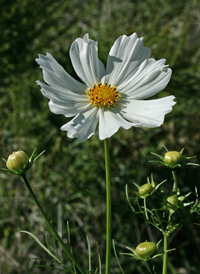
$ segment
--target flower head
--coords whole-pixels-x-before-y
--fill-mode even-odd
[[[137,255],[144,259],[149,258],[147,257],[152,257],[157,251],[157,247],[155,243],[153,242],[144,242],[140,243],[136,248],[136,251]]]
[[[197,156],[191,156],[187,157],[183,155],[184,147],[180,152],[178,151],[168,151],[168,150],[164,145],[165,150],[167,151],[164,155],[160,155],[156,153],[152,152],[150,152],[161,160],[157,161],[159,160],[152,160],[148,162],[157,163],[162,166],[165,166],[172,169],[183,166],[185,164],[187,165],[200,166],[200,165],[195,163],[187,162],[186,161],[196,157]]]
[[[147,179],[147,183],[146,183],[141,186],[140,186],[134,182],[133,182],[135,186],[136,186],[138,190],[137,194],[140,198],[144,198],[144,199],[148,197],[149,196],[150,196],[156,192],[161,185],[167,181],[165,180],[156,185],[156,183],[154,181],[153,174],[151,174],[151,178],[148,177]]]
[[[27,171],[33,164],[45,151],[41,152],[37,157],[33,158],[36,148],[35,148],[31,155],[31,157],[28,157],[28,156],[25,152],[21,150],[11,153],[6,161],[4,158],[2,158],[6,164],[7,169],[3,168],[0,167],[0,171],[16,175],[20,175],[23,176],[25,175]]]
[[[149,183],[147,183],[145,184],[140,187],[138,192],[140,196],[147,195],[151,193],[153,189],[152,185]]]
[[[6,163],[7,168],[12,171],[21,170],[23,170],[27,163],[29,159],[29,158],[25,152],[21,150],[14,152],[11,154],[9,156]]]
[[[172,166],[172,167],[179,164],[180,163],[182,159],[182,155],[181,152],[177,151],[169,151],[165,153],[164,158],[164,162],[170,166]]]
[[[169,113],[175,103],[174,96],[169,96],[161,99],[147,100],[146,99],[156,94],[165,88],[169,81],[171,76],[171,69],[165,65],[165,58],[158,61],[150,57],[150,48],[143,46],[143,38],[138,38],[135,33],[130,36],[123,35],[116,40],[108,55],[106,69],[98,57],[98,50],[97,43],[90,39],[87,33],[83,38],[77,38],[72,44],[70,51],[70,55],[73,67],[82,82],[77,81],[66,72],[48,52],[46,56],[40,55],[35,61],[42,67],[45,84],[40,81],[36,81],[41,87],[42,94],[50,100],[49,105],[51,111],[56,114],[62,114],[68,117],[75,117],[60,128],[67,132],[67,136],[71,138],[78,138],[82,143],[93,135],[98,125],[99,138],[102,140],[110,137],[117,132],[120,127],[128,129],[133,126],[138,127],[147,127],[151,128],[158,127],[163,123],[165,114]]]
[[[139,244],[136,248],[136,249],[131,248],[127,246],[125,247],[132,253],[122,253],[122,254],[130,256],[134,259],[138,260],[147,261],[148,261],[157,257],[162,256],[163,256],[163,253],[157,253],[158,251],[159,244],[161,243],[161,239],[156,245],[154,242],[143,242]],[[167,250],[166,252],[172,251],[172,248],[171,250]]]

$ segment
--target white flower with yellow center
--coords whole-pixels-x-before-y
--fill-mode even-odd
[[[71,138],[77,138],[82,142],[91,137],[94,133],[98,125],[99,138],[103,140],[110,137],[117,132],[120,127],[128,129],[133,126],[138,127],[147,127],[151,128],[158,127],[163,123],[165,114],[169,113],[175,103],[174,96],[170,96],[159,99],[151,100],[145,100],[156,94],[165,88],[169,81],[171,76],[171,69],[165,65],[165,59],[157,60],[150,58],[150,48],[143,46],[143,38],[138,38],[135,33],[130,36],[123,35],[116,40],[110,51],[108,56],[106,70],[102,63],[98,58],[98,49],[97,42],[91,40],[87,33],[83,38],[77,38],[72,44],[70,51],[70,56],[73,67],[79,77],[83,83],[76,80],[67,73],[48,52],[46,56],[40,54],[36,61],[42,69],[44,81],[48,84],[37,81],[38,85],[40,85],[42,94],[50,100],[49,105],[51,111],[56,114],[62,114],[68,117],[75,117],[60,128],[67,132],[67,136]]]

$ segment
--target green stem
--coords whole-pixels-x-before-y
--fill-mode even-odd
[[[67,248],[66,246],[57,232],[52,225],[43,209],[33,191],[25,175],[23,173],[22,178],[23,178],[28,189],[33,199],[41,214],[45,220],[51,232],[56,239],[59,243],[63,250],[76,266],[80,272],[82,274],[84,274],[85,273],[80,265],[71,253]]]
[[[155,213],[156,218],[157,218],[156,222],[157,222],[161,229],[163,229],[163,225],[160,217],[158,213],[155,205],[154,204],[152,197],[150,195],[149,199],[151,203],[153,209],[152,210],[153,215]]]
[[[110,159],[109,154],[108,139],[105,139],[104,141],[105,153],[105,163],[106,181],[106,202],[107,206],[106,213],[106,272],[104,273],[109,274],[110,274],[111,266],[111,193],[110,174]]]
[[[173,179],[174,179],[173,191],[176,195],[178,191],[178,182],[176,172],[175,170],[172,170]]]
[[[163,261],[163,269],[162,274],[167,274],[167,267],[168,257],[168,253],[166,252],[168,249],[168,234],[164,233],[163,232],[164,240],[164,245],[163,252],[164,250]]]

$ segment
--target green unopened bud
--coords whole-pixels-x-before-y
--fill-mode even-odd
[[[171,208],[177,207],[178,205],[178,197],[175,195],[171,195],[173,196],[169,196],[167,199],[167,206]]]
[[[144,242],[140,243],[136,248],[136,251],[137,255],[144,259],[146,259],[148,257],[152,257],[157,251],[157,247],[155,243],[151,242]]]
[[[152,186],[150,183],[147,183],[143,185],[139,188],[139,195],[144,196],[142,195],[149,194],[151,192],[153,187]]]
[[[10,155],[9,156],[6,163],[7,168],[12,171],[19,170],[23,170],[23,169],[25,165],[29,159],[29,158],[25,152],[21,150],[20,150],[16,152],[14,152]]]
[[[169,151],[165,153],[164,158],[164,162],[169,165],[172,166],[176,165],[180,163],[182,159],[182,156],[180,152],[176,151]]]

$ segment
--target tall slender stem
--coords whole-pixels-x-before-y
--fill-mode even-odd
[[[168,253],[166,252],[168,248],[168,234],[164,233],[163,232],[164,240],[164,245],[163,252],[164,250],[163,261],[163,269],[162,274],[167,274],[167,267],[168,257]]]
[[[66,246],[60,237],[57,232],[52,225],[42,207],[34,193],[25,175],[23,173],[22,178],[23,178],[28,189],[33,199],[41,214],[45,220],[51,232],[59,243],[63,250],[76,266],[80,272],[82,274],[84,274],[85,273],[81,266],[80,265],[71,253],[67,248]]]
[[[105,139],[104,143],[105,151],[105,163],[106,181],[106,223],[106,272],[104,273],[109,274],[110,274],[111,266],[111,192],[110,173],[110,160],[108,143],[108,139]]]
[[[172,170],[172,173],[174,181],[173,191],[176,195],[178,191],[178,182],[176,172],[175,170]]]

